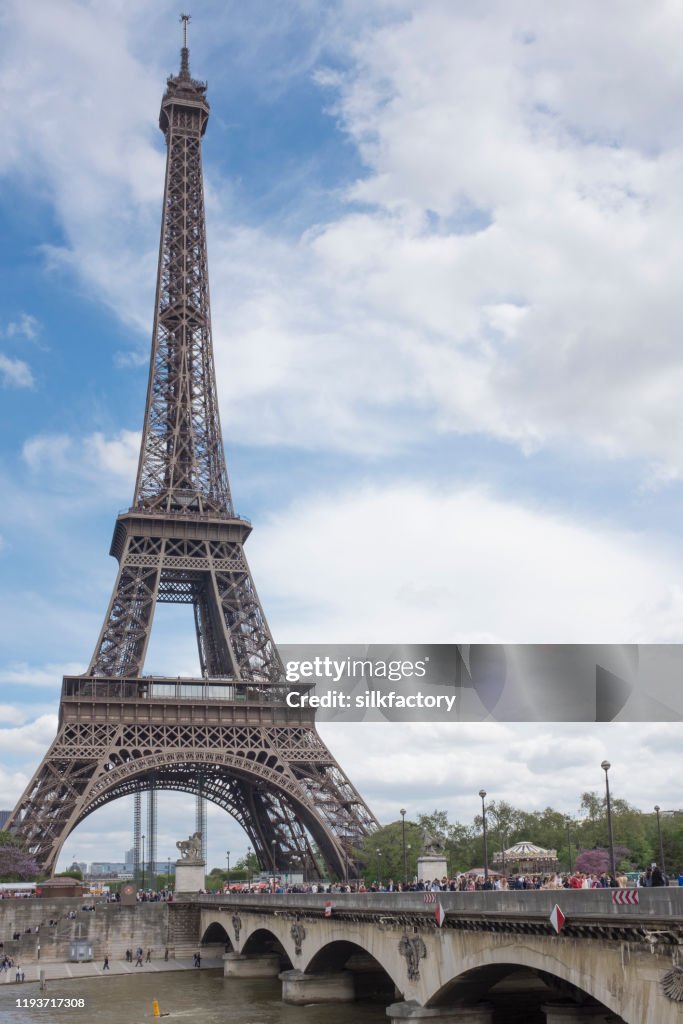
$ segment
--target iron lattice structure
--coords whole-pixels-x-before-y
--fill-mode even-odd
[[[92,812],[119,797],[144,791],[179,790],[213,801],[236,818],[246,831],[262,866],[317,873],[315,846],[331,871],[344,876],[356,846],[378,823],[317,733],[312,711],[288,708],[284,668],[267,625],[243,550],[252,526],[233,511],[219,420],[212,344],[200,142],[210,116],[205,84],[191,78],[186,45],[182,48],[180,73],[169,78],[161,106],[160,125],[168,146],[152,349],[144,426],[133,505],[116,519],[111,551],[120,564],[107,614],[87,673],[63,678],[58,735],[13,812],[7,827],[23,838],[43,869],[52,871],[67,835]],[[198,679],[161,678],[142,675],[155,607],[160,601],[193,605],[201,673]]]

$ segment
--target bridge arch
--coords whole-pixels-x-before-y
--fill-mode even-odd
[[[276,954],[280,957],[283,970],[292,968],[292,961],[280,938],[272,931],[263,927],[256,927],[249,935],[242,945],[241,950],[242,955],[259,955]]]
[[[391,960],[378,949],[371,950],[364,944],[355,941],[343,939],[335,939],[319,946],[301,968],[307,974],[335,972],[345,969],[351,970],[356,978],[358,991],[360,978],[364,975],[368,975],[368,987],[374,980],[375,988],[379,985],[381,978],[386,980],[380,987],[392,993],[399,987],[399,968],[394,959]]]
[[[335,973],[346,971],[352,973],[356,998],[368,998],[381,996],[391,1002],[397,988],[396,981],[383,962],[363,945],[350,940],[336,939],[321,946],[313,954],[305,966],[305,973],[309,975]],[[396,973],[395,963],[392,970]]]
[[[200,945],[204,945],[222,943],[225,948],[225,952],[234,952],[234,947],[229,935],[222,923],[218,921],[213,921],[205,928],[200,940]]]
[[[619,1017],[621,1008],[617,995],[594,973],[574,967],[562,959],[559,949],[555,953],[537,950],[523,944],[517,939],[498,945],[488,947],[464,956],[459,965],[461,969],[444,984],[430,994],[425,1005],[429,1007],[445,1007],[458,1000],[483,998],[489,990],[506,976],[525,967],[550,985],[556,981],[566,995],[574,996],[579,1002],[589,998],[601,1004]]]

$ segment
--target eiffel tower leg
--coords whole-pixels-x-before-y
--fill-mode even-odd
[[[91,676],[118,677],[140,676],[144,664],[160,582],[163,541],[152,538],[137,538],[129,535],[107,614],[87,675]]]

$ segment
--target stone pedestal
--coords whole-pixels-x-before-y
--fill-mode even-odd
[[[176,862],[175,885],[174,893],[181,894],[195,894],[204,889],[205,885],[206,867],[205,861],[201,860],[180,860]]]
[[[440,882],[444,876],[448,875],[447,861],[443,856],[423,855],[417,859],[417,877],[427,883],[431,883],[435,878]]]
[[[435,1008],[437,1007],[426,1008],[413,1001],[390,1004],[386,1012],[391,1024],[402,1024],[406,1021],[434,1021],[434,1024],[492,1024],[493,1018],[493,1007],[487,1003],[482,1003],[466,1006]]]
[[[277,954],[247,955],[235,953],[228,953],[223,955],[225,977],[248,978],[270,978],[279,976],[281,966],[280,958]]]
[[[279,977],[282,982],[282,1000],[287,1003],[301,1005],[313,1003],[341,1003],[354,1001],[355,995],[353,975],[347,971],[313,974],[307,974],[298,970],[291,970],[280,973]]]
[[[610,1013],[605,1007],[593,1005],[587,1006],[565,1003],[548,1003],[541,1007],[546,1016],[546,1024],[590,1024],[590,1022],[603,1022]]]

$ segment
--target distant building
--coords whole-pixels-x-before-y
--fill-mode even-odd
[[[125,871],[125,864],[122,862],[92,862],[90,866],[90,870],[89,874],[92,876],[115,875]]]

